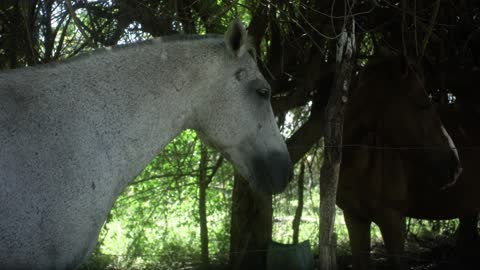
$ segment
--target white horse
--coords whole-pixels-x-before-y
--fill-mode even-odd
[[[257,190],[268,193],[280,193],[289,181],[292,171],[292,164],[285,144],[276,124],[269,100],[270,88],[256,66],[254,59],[249,53],[246,30],[240,22],[234,21],[224,36],[185,36],[162,38],[136,45],[104,50],[61,64],[54,64],[0,73],[0,269],[74,269],[86,259],[94,248],[100,229],[119,194],[166,145],[184,129],[195,129],[201,137],[222,153],[250,183]]]

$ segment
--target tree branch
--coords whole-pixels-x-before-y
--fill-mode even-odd
[[[318,101],[313,104],[310,116],[308,120],[287,140],[287,147],[289,151],[292,162],[296,163],[309,151],[312,146],[320,140],[324,133],[324,106]]]
[[[428,26],[426,34],[424,39],[423,42],[421,50],[420,57],[423,57],[425,53],[429,40],[434,28],[437,18],[439,11],[441,1],[439,0],[437,0],[435,3],[434,10],[432,14],[432,15],[429,26]]]
[[[86,32],[86,29],[85,31],[86,26],[82,23],[76,15],[75,11],[72,6],[72,4],[70,0],[65,0],[66,5],[69,13],[77,27],[86,40],[86,41],[92,48],[96,48],[98,47],[97,45]]]

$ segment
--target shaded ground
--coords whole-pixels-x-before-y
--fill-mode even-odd
[[[404,257],[409,270],[480,270],[480,246],[464,251],[455,247],[455,240],[451,237],[436,237],[434,238],[412,238],[407,241],[406,246],[406,250]],[[382,242],[378,242],[373,245],[372,250],[371,269],[380,270],[390,270],[388,262],[388,256]],[[337,250],[338,270],[348,270],[352,269],[352,259],[348,242],[338,246]],[[224,265],[217,265],[211,270],[232,270]],[[192,268],[200,270],[202,268]],[[317,261],[317,256],[314,257]]]
[[[450,238],[443,238],[439,237],[428,239],[408,239],[406,246],[406,250],[404,257],[409,269],[414,270],[476,270],[480,269],[480,248],[473,248],[465,252],[455,247],[455,242]],[[374,244],[372,251],[371,269],[382,270],[389,270],[388,257],[387,253],[382,243],[379,242]],[[339,250],[338,260],[339,264],[338,270],[343,270],[352,269],[351,262],[351,255],[348,247],[340,247]]]
[[[414,270],[480,270],[480,244],[475,248],[464,249],[456,248],[453,237],[437,237],[433,238],[417,238],[411,237],[407,242],[404,257],[409,269]],[[380,270],[390,270],[387,253],[380,241],[373,245],[372,252],[371,269]],[[128,267],[128,269],[141,270],[161,270],[166,269],[203,270],[199,263],[180,262],[176,265],[169,265],[159,262],[158,266],[155,264],[145,267]],[[337,249],[338,270],[347,270],[352,269],[351,264],[352,260],[348,243],[344,243],[339,245]],[[124,270],[127,268],[115,268],[110,266],[110,262],[106,261],[97,260],[89,265],[85,265],[81,270],[97,270],[101,269],[118,270]],[[231,270],[225,263],[219,262],[213,262],[209,270]]]
[[[480,270],[480,248],[470,250],[470,256],[465,256],[466,254],[459,249],[455,247],[455,242],[450,238],[437,237],[428,239],[410,239],[406,245],[406,251],[404,257],[410,270]],[[372,249],[372,262],[371,269],[380,270],[390,270],[387,253],[382,242],[376,242]],[[347,244],[339,246],[337,250],[338,254],[338,270],[352,270],[350,249]],[[210,270],[232,270],[224,265],[216,265]],[[189,268],[190,269],[202,270],[199,267]]]

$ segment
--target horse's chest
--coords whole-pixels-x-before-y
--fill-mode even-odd
[[[408,187],[408,179],[405,174],[404,165],[398,153],[393,151],[372,149],[364,149],[344,155],[345,161],[342,165],[339,184],[338,199],[340,206],[344,205],[350,207],[360,208],[364,211],[370,212],[374,209],[382,207],[397,208],[405,208],[406,204]]]

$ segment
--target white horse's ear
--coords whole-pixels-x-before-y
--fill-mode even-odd
[[[246,30],[242,22],[237,19],[231,22],[225,34],[225,42],[227,47],[229,51],[233,53],[235,56],[240,57],[247,51],[248,41],[248,35]]]

